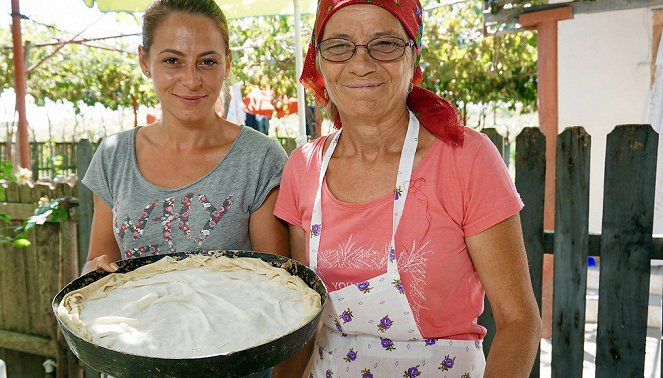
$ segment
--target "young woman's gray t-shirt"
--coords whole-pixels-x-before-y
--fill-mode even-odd
[[[177,189],[160,188],[148,182],[139,171],[135,155],[135,136],[138,129],[121,132],[104,139],[93,158],[82,182],[112,208],[114,234],[123,259],[135,257],[193,250],[235,249],[250,250],[251,246],[248,231],[250,214],[259,208],[270,191],[279,184],[287,156],[279,142],[247,127],[243,127],[238,137],[225,157],[208,174],[191,184]]]

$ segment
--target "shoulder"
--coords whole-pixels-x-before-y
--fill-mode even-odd
[[[107,137],[102,140],[97,149],[97,153],[108,154],[120,153],[129,152],[133,147],[133,143],[136,133],[138,129],[130,129],[132,130],[127,130],[116,133]]]
[[[321,159],[323,151],[328,141],[331,137],[331,135],[320,137],[312,141],[302,145],[293,150],[288,160],[288,165],[302,165],[307,167],[312,164],[317,165]]]
[[[144,128],[140,126],[135,128],[127,130],[121,131],[106,137],[104,140],[109,142],[114,141],[123,141],[127,140],[132,139],[134,138],[134,134],[139,130]]]
[[[489,154],[489,155],[498,154],[497,149],[489,138],[484,134],[478,131],[468,127],[464,127],[464,138],[462,146],[457,146],[446,143],[440,140],[437,144],[440,148],[440,152],[443,154],[450,154],[456,160],[467,163],[473,161],[482,155]]]
[[[467,127],[464,131],[464,141],[462,146],[454,145],[438,139],[433,144],[427,153],[424,174],[430,177],[438,177],[443,184],[438,187],[443,188],[444,183],[459,185],[459,188],[463,188],[469,183],[482,179],[507,170],[501,155],[490,139],[485,134]]]
[[[476,152],[480,150],[494,146],[492,142],[487,135],[469,127],[464,127],[464,141],[461,150],[464,150],[466,152]]]
[[[286,155],[285,151],[276,138],[270,137],[249,127],[243,126],[238,137],[238,144],[242,144],[242,148],[249,148],[254,153],[258,152],[281,155]]]

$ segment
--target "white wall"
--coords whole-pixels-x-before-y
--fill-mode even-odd
[[[573,19],[558,22],[558,36],[559,132],[570,126],[583,126],[591,136],[590,216],[589,229],[590,233],[600,233],[602,220],[603,184],[606,136],[616,125],[623,124],[645,123],[650,85],[650,77],[652,36],[651,13],[646,7],[639,9],[575,15]]]

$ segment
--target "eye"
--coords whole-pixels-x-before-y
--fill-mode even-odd
[[[332,54],[342,54],[352,50],[353,48],[352,44],[347,41],[339,40],[330,40],[325,42],[322,47],[322,51]]]
[[[209,67],[211,67],[218,64],[218,62],[214,59],[205,59],[198,63],[202,66]]]
[[[178,63],[178,62],[177,58],[171,57],[170,57],[162,60],[162,62],[167,64],[169,65],[173,65]]]
[[[390,38],[381,39],[375,40],[371,44],[371,48],[378,50],[382,52],[390,52],[396,49],[403,47],[403,42],[397,39]]]

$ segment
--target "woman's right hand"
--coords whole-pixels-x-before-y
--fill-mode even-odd
[[[84,266],[82,270],[81,275],[91,272],[100,268],[107,272],[113,272],[117,271],[118,267],[115,262],[117,259],[109,254],[104,254],[87,261]]]
[[[100,197],[94,194],[94,211],[93,215],[87,261],[83,267],[81,275],[100,268],[108,272],[115,272],[118,268],[115,262],[122,258],[120,251],[114,236],[112,210],[108,204],[103,201]]]

